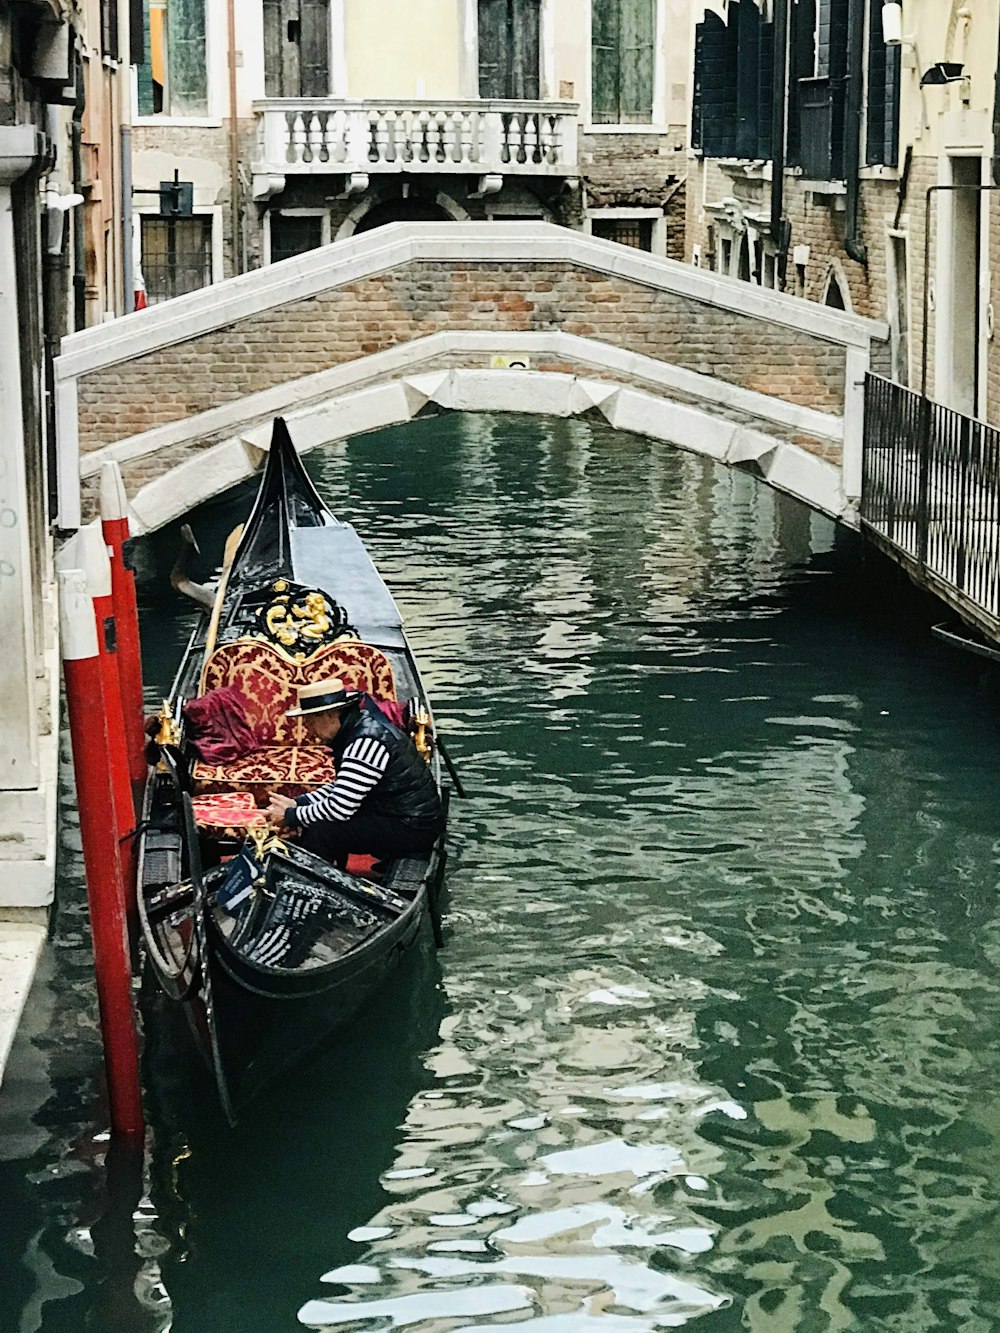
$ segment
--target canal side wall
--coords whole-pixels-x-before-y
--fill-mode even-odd
[[[463,403],[467,410],[540,410],[537,389],[500,380],[521,363],[530,376],[567,376],[579,389],[574,410],[602,410],[617,425],[697,449],[736,465],[753,467],[770,482],[798,494],[790,460],[802,460],[806,503],[850,522],[859,488],[863,375],[885,356],[885,326],[542,223],[404,223],[382,228],[65,339],[56,367],[60,470],[60,524],[73,527],[90,508],[100,462],[115,456],[146,528],[169,520],[161,496],[150,506],[149,487],[165,490],[169,473],[184,467],[183,505],[247,476],[260,455],[238,443],[271,415],[315,408],[315,420],[328,418],[321,405],[380,384],[389,392],[362,430],[398,421],[399,389],[415,412]],[[449,374],[428,393],[412,376]],[[197,471],[189,467],[199,455],[229,448]],[[721,421],[734,428],[723,446],[714,437]]]

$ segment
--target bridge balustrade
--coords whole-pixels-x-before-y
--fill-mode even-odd
[[[873,373],[866,376],[862,492],[860,514],[863,531],[924,583],[997,641],[1000,637],[1000,430],[950,409]]]
[[[333,100],[322,98],[266,100],[254,104],[259,120],[259,159],[254,165],[254,175],[386,173],[490,173],[571,176],[577,173],[577,103],[541,102]]]

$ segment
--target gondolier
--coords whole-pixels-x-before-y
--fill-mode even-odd
[[[444,815],[438,790],[427,765],[409,736],[386,716],[373,699],[359,691],[350,690],[337,678],[299,687],[298,704],[286,716],[303,718],[312,739],[329,747],[334,760],[336,779],[294,800],[271,792],[268,819],[281,830],[297,832],[300,846],[343,867],[350,853],[368,854],[379,858],[427,854],[444,828]]]

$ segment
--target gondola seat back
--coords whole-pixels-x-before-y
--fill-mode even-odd
[[[378,699],[396,699],[392,666],[380,650],[359,640],[345,640],[323,647],[309,657],[297,660],[262,639],[243,638],[219,645],[204,665],[201,681],[201,694],[225,686],[236,686],[246,702],[247,718],[259,736],[259,748],[226,764],[195,763],[193,776],[199,792],[243,790],[260,783],[294,796],[333,779],[334,769],[328,749],[311,743],[301,718],[289,718],[286,711],[296,706],[298,686],[339,676],[349,688],[362,690]]]

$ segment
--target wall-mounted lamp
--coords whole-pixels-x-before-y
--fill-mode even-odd
[[[921,77],[920,82],[920,87],[937,86],[962,81],[964,77],[964,65],[956,62],[936,62],[925,71]]]

